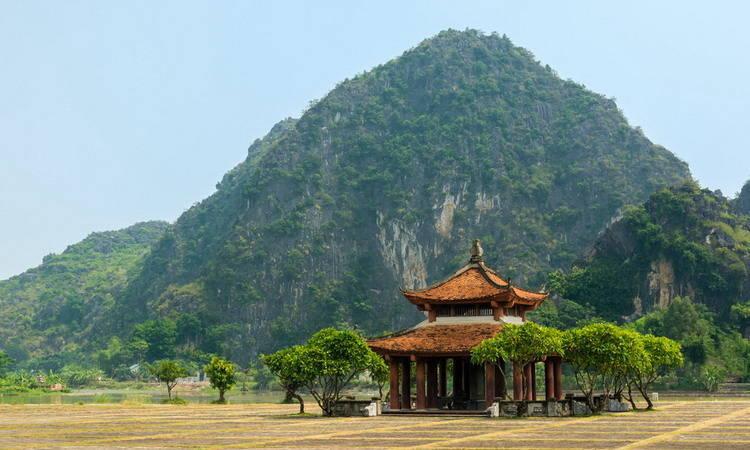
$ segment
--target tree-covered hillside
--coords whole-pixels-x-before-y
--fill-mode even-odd
[[[221,352],[240,361],[293,342],[299,342],[324,325],[348,322],[372,334],[413,324],[420,316],[398,294],[398,287],[419,287],[448,274],[466,259],[470,240],[481,237],[489,263],[517,282],[539,289],[551,269],[567,267],[625,203],[642,203],[654,190],[690,178],[687,166],[667,150],[651,143],[639,129],[632,128],[612,100],[561,78],[505,37],[470,31],[445,31],[381,66],[343,82],[296,120],[286,120],[250,147],[247,159],[228,173],[218,185],[216,193],[185,212],[144,261],[144,268],[117,300],[117,313],[109,317],[111,327],[126,338],[138,323],[157,318],[192,324],[190,335],[178,339],[178,345]]]
[[[112,333],[104,326],[106,315],[111,314],[115,296],[122,290],[126,282],[152,244],[157,242],[169,225],[164,222],[145,222],[117,231],[93,233],[80,242],[70,246],[59,255],[53,254],[45,257],[42,264],[19,275],[0,282],[0,348],[21,363],[28,358],[37,358],[37,368],[53,367],[58,368],[65,362],[66,354],[77,360],[83,351],[92,349],[87,342],[95,342],[98,335]]]
[[[748,181],[743,187],[735,202],[738,213],[743,214],[750,215],[750,181]]]
[[[724,322],[729,321],[733,305],[747,301],[750,295],[750,216],[735,214],[730,201],[717,192],[702,188],[691,182],[682,186],[658,191],[643,205],[626,208],[621,218],[611,226],[596,242],[590,254],[566,275],[555,274],[552,284],[563,297],[584,304],[591,304],[602,317],[614,320],[632,319],[650,311],[667,308],[676,297],[687,297],[706,306]]]

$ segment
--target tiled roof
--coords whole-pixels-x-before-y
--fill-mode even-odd
[[[414,291],[405,291],[404,294],[407,298],[442,301],[459,300],[490,299],[507,291],[507,287],[500,285],[486,275],[478,265],[471,264],[451,277],[451,278],[422,290]]]
[[[404,296],[414,304],[437,303],[485,303],[495,300],[503,303],[515,301],[524,304],[532,305],[542,301],[548,296],[544,293],[537,293],[511,286],[509,282],[500,277],[497,273],[485,266],[482,261],[471,262],[447,279],[423,289],[417,290],[403,291]]]
[[[474,347],[484,340],[494,336],[502,329],[502,323],[481,323],[477,324],[431,325],[411,329],[388,337],[372,339],[367,342],[373,351],[385,354],[466,354]]]
[[[511,287],[513,294],[518,297],[525,300],[536,301],[544,300],[548,297],[548,293],[540,293],[529,291],[519,288],[515,287]]]

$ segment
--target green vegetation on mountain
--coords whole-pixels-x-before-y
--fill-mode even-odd
[[[325,325],[351,326],[371,335],[412,325],[421,318],[400,296],[399,287],[417,288],[451,273],[465,261],[470,240],[481,237],[489,264],[521,285],[540,289],[551,270],[569,267],[623,205],[643,203],[656,190],[691,178],[686,165],[665,149],[650,142],[639,129],[630,126],[614,101],[559,76],[504,36],[449,30],[425,41],[397,58],[340,84],[297,119],[286,119],[249,147],[247,159],[226,174],[213,195],[187,210],[153,247],[128,278],[125,289],[120,282],[98,311],[86,308],[83,319],[24,329],[15,335],[38,336],[41,329],[55,337],[32,344],[32,354],[98,347],[96,360],[110,376],[136,362],[178,357],[204,363],[207,354],[218,354],[243,364],[259,354],[301,342]],[[578,305],[570,302],[562,320],[572,321]],[[15,303],[31,309],[48,302],[32,299]]]
[[[690,178],[685,164],[629,126],[614,101],[563,79],[505,37],[475,32],[444,31],[384,65],[342,83],[297,119],[284,121],[250,147],[247,160],[230,171],[217,186],[217,192],[183,214],[145,260],[143,269],[118,300],[118,309],[110,324],[125,339],[137,324],[150,320],[193,321],[192,335],[177,340],[177,346],[222,354],[243,362],[261,352],[300,342],[324,325],[349,324],[372,334],[413,324],[419,317],[400,297],[398,287],[421,286],[453,271],[465,258],[470,239],[482,237],[490,263],[519,283],[539,288],[550,269],[568,267],[619,208],[628,203],[640,203],[658,188]]]
[[[640,331],[671,338],[681,342],[687,361],[683,381],[693,380],[696,384],[706,376],[705,372],[716,369],[723,373],[750,379],[750,342],[742,336],[750,337],[750,216],[736,214],[731,202],[719,193],[700,188],[696,183],[690,182],[678,187],[666,188],[654,193],[644,205],[625,208],[621,217],[596,241],[590,254],[566,273],[556,272],[550,275],[550,288],[565,299],[563,305],[574,304],[591,315],[614,321],[634,321],[633,326]],[[537,314],[546,322],[561,321],[559,311],[548,311]]]
[[[169,225],[164,222],[143,222],[118,231],[93,233],[79,243],[70,246],[59,255],[52,254],[45,257],[42,264],[19,275],[0,282],[0,348],[20,364],[32,357],[36,369],[58,369],[67,362],[80,362],[81,355],[92,352],[101,336],[110,334],[103,319],[113,311],[115,299],[152,245],[158,241]]]
[[[583,304],[589,303],[606,319],[621,320],[627,316],[637,317],[645,312],[666,307],[678,296],[685,296],[705,305],[722,320],[728,321],[732,305],[745,301],[750,287],[750,216],[734,214],[729,200],[692,182],[675,188],[669,188],[658,191],[643,205],[626,208],[621,218],[608,229],[596,242],[590,255],[566,275],[558,273],[551,276],[551,287],[565,298]]]
[[[750,215],[750,181],[748,181],[743,187],[741,191],[735,201],[737,212],[740,214]]]

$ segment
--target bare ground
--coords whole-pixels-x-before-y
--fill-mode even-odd
[[[731,449],[750,448],[750,400],[732,399],[728,400],[662,401],[656,411],[613,414],[591,417],[561,418],[495,419],[476,417],[419,417],[385,416],[374,418],[342,418],[298,417],[292,415],[297,405],[256,404],[246,405],[135,405],[121,404],[99,405],[0,405],[0,448],[242,448],[265,447],[288,448],[364,448],[412,447],[457,448],[647,448],[653,449],[688,448],[702,449],[713,448]]]

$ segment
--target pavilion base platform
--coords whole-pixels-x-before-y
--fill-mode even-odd
[[[435,409],[405,409],[389,410],[385,409],[382,413],[384,415],[418,416],[438,416],[442,417],[467,416],[475,416],[486,417],[490,414],[486,411],[480,410],[457,410]]]

